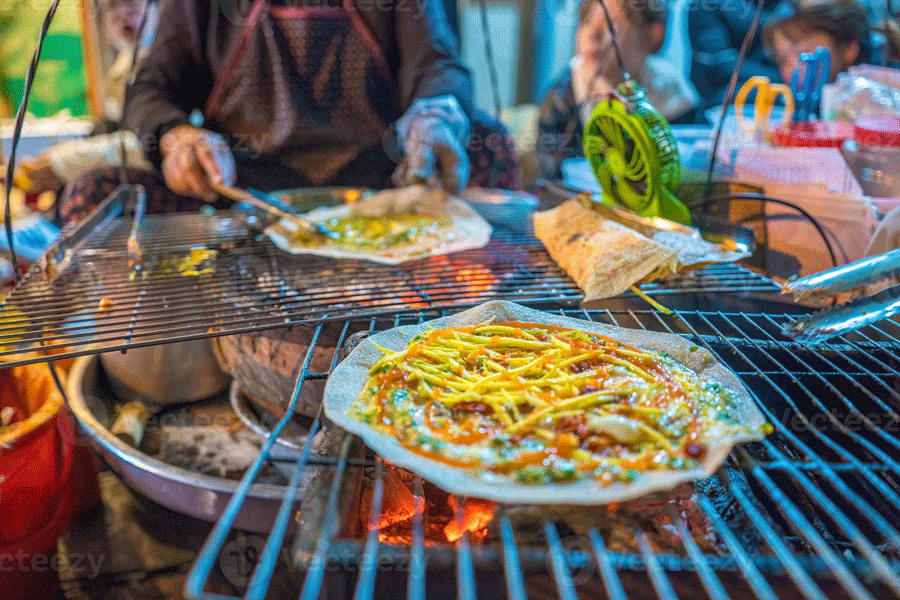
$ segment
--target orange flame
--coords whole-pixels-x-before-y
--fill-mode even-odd
[[[471,498],[464,501],[462,507],[462,521],[457,519],[458,500],[454,495],[445,493],[430,484],[424,486],[424,497],[416,497],[412,491],[414,476],[409,471],[389,466],[384,470],[384,493],[381,513],[378,520],[379,542],[397,545],[407,545],[411,543],[413,522],[418,509],[423,519],[423,531],[426,544],[455,543],[467,531],[471,542],[478,542],[487,536],[489,524],[493,517],[496,504],[489,501]],[[360,513],[362,522],[369,523],[371,509],[372,487],[364,492]]]
[[[471,498],[465,500],[463,504],[463,519],[461,524],[457,518],[450,522],[444,529],[444,534],[449,542],[457,542],[467,530],[470,534],[470,541],[477,541],[483,539],[487,533],[487,526],[493,518],[496,503],[485,500]],[[457,502],[455,497],[451,495],[451,504],[455,505]]]

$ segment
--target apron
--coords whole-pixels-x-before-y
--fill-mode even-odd
[[[339,6],[310,6],[310,2],[292,6],[271,6],[268,0],[255,0],[244,28],[226,60],[223,72],[218,78],[203,113],[215,129],[227,134],[252,156],[275,160],[317,186],[325,185],[362,153],[381,147],[388,127],[401,112],[391,71],[381,46],[353,4],[353,0],[343,0]]]

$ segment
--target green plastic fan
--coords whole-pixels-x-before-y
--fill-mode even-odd
[[[584,133],[584,152],[603,190],[603,202],[608,205],[625,207],[643,216],[657,216],[688,225],[691,221],[689,209],[672,193],[680,183],[681,165],[677,144],[668,122],[646,99],[644,90],[630,79],[619,86],[609,98],[601,101],[595,109]]]

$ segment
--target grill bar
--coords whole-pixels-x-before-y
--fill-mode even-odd
[[[417,475],[414,479],[414,511],[412,529],[410,566],[410,573],[408,585],[408,600],[425,600],[425,569],[426,565],[424,551],[424,513],[425,505],[423,483],[422,478]]]
[[[455,518],[460,528],[463,533],[461,538],[457,541],[457,585],[458,587],[457,596],[459,600],[477,600],[476,584],[470,544],[470,537],[464,526],[464,519],[463,510],[464,500],[460,498],[457,505]]]
[[[886,385],[882,378],[850,356],[838,344],[826,344],[827,348],[839,354],[841,358],[856,367],[860,373],[878,380],[880,384],[879,391],[890,396],[895,402],[900,402],[900,394],[890,386]],[[852,385],[878,405],[881,410],[893,419],[900,421],[900,414],[877,395],[865,388],[845,370],[841,369],[829,360],[836,372],[840,372],[849,378]],[[859,351],[867,360],[878,363],[884,368],[884,372],[891,372],[891,367],[869,352],[863,346],[858,346]],[[767,320],[775,324],[774,320],[767,316]]]
[[[697,571],[705,589],[711,600],[728,600],[728,595],[692,536],[682,518],[674,514],[669,505],[669,516],[676,525],[679,537]]]
[[[850,535],[854,543],[874,566],[880,577],[900,595],[900,580],[897,575],[860,531],[845,514],[804,475],[791,465],[787,464],[786,468],[794,480],[809,492],[809,497],[821,506],[835,520],[846,533]],[[833,486],[839,489],[845,497],[851,500],[879,530],[895,548],[900,548],[900,536],[897,531],[862,498],[847,487],[840,479],[836,478],[831,482]],[[771,481],[760,467],[755,467],[754,472],[757,478]]]
[[[803,423],[819,440],[841,455],[848,462],[852,463],[861,468],[859,461],[854,455],[820,432],[809,420],[799,408],[793,399],[787,394],[772,380],[770,375],[762,371],[745,355],[738,348],[729,338],[724,336],[719,329],[709,319],[706,315],[700,313],[700,318],[720,336],[730,348],[756,370],[781,396],[786,403],[801,419]],[[805,385],[798,381],[797,385],[806,397],[816,404],[831,423],[835,424],[834,416]],[[779,361],[775,361],[760,344],[755,341],[751,340],[751,345],[779,366],[781,373],[789,377],[795,377],[792,373],[783,367]],[[878,457],[896,470],[894,461],[869,444],[868,449],[873,450]],[[818,462],[819,457],[806,446],[804,450]],[[768,417],[777,422],[777,416],[769,412]],[[781,427],[782,431],[790,434],[786,427]],[[841,423],[836,423],[837,426],[842,427]],[[806,445],[800,443],[801,448]]]
[[[725,522],[718,513],[710,500],[703,496],[700,501],[705,514],[711,521],[719,533],[738,566],[759,600],[777,600],[777,597],[771,587]]]
[[[809,492],[809,497],[826,511],[850,537],[854,544],[872,564],[881,579],[891,587],[900,597],[900,578],[890,567],[881,555],[872,545],[855,524],[824,494],[802,473],[788,462],[785,467],[794,480]],[[844,496],[850,499],[876,527],[894,547],[900,549],[900,534],[863,499],[847,487],[838,477],[832,481],[832,485],[840,489]],[[754,472],[757,478],[771,481],[760,467],[755,467]]]
[[[771,495],[772,499],[787,516],[790,522],[796,525],[796,529],[813,547],[842,585],[856,600],[873,600],[871,595],[864,589],[860,582],[856,579],[803,514],[787,497],[782,491],[764,472],[756,473],[757,479],[763,483]]]
[[[890,435],[873,424],[869,418],[858,410],[849,401],[845,393],[837,389],[834,384],[818,373],[817,378],[821,382],[841,400],[845,407],[861,420],[869,429],[888,443],[900,450],[900,439]],[[862,444],[868,447],[868,442],[858,435],[851,431],[832,414],[834,413],[822,403],[814,393],[808,395],[824,413],[828,414],[830,421],[844,433],[853,437]],[[813,372],[817,372],[810,365],[795,353],[793,349],[780,342],[764,331],[765,338],[776,344],[787,354],[803,365],[804,369]],[[846,377],[847,381],[865,395],[872,396],[872,394],[826,357],[824,357],[825,362],[834,368],[835,372],[840,373]],[[889,458],[887,454],[879,452],[880,458],[896,469],[900,464]],[[884,409],[889,410],[884,404],[879,402]]]
[[[144,270],[136,275],[127,266],[126,242],[132,220],[120,217],[99,221],[94,231],[78,228],[69,267],[52,283],[35,267],[0,306],[0,356],[7,366],[45,361],[48,357],[26,352],[37,343],[60,359],[98,352],[276,328],[413,311],[474,306],[490,299],[511,298],[524,303],[576,304],[583,295],[533,236],[498,227],[486,248],[393,266],[288,255],[228,212],[212,216],[181,214],[147,216],[144,223]],[[736,265],[716,265],[672,279],[643,286],[643,292],[654,296],[732,293],[772,293],[780,289],[772,281]],[[190,249],[199,245],[216,252],[213,257],[192,256]]]
[[[296,464],[291,477],[288,490],[276,516],[271,535],[267,540],[262,555],[260,563],[253,574],[247,596],[249,598],[264,598],[273,574],[291,514],[304,466],[308,460],[311,447],[311,443],[304,444],[303,457]]]
[[[249,468],[223,513],[222,517],[213,529],[197,560],[196,567],[190,573],[186,587],[187,594],[193,597],[218,598],[228,598],[225,596],[203,594],[203,590],[216,559],[224,544],[229,531],[253,482],[256,478],[264,463],[270,457],[271,449],[284,428],[290,420],[298,399],[302,383],[309,374],[309,366],[313,355],[309,351],[298,376],[298,382],[290,403],[284,415],[273,429],[271,435],[264,443],[259,454]],[[320,420],[317,418],[312,425],[303,450],[302,456],[295,470],[295,474],[304,467],[313,443],[314,437],[320,426]],[[317,343],[320,332],[320,327],[313,336],[312,343]],[[279,535],[284,535],[284,530],[280,530]],[[286,528],[286,523],[278,523]],[[343,462],[346,464],[346,454]],[[256,571],[252,577],[256,578]],[[282,507],[288,503],[284,502]]]
[[[788,574],[808,600],[824,600],[825,596],[805,570],[799,564],[783,542],[780,536],[772,527],[769,522],[757,509],[754,503],[737,486],[731,485],[731,492],[735,497],[764,538],[766,542],[784,566]]]
[[[799,531],[813,546],[839,578],[844,587],[856,598],[870,597],[861,586],[856,579],[849,575],[845,566],[835,555],[812,526],[785,496],[760,467],[755,467],[754,472],[758,480],[764,483],[778,506],[787,511],[791,522],[798,527]],[[796,440],[796,444],[814,457],[822,470],[828,474],[833,484],[844,489],[840,490],[894,543],[895,548],[900,548],[897,532],[866,502],[846,486],[837,474],[830,470],[825,463],[789,431],[766,409],[767,416],[772,423]],[[858,548],[871,560],[877,552],[852,523],[850,519],[819,490],[812,487],[807,477],[801,474],[789,461],[785,460],[786,465],[796,481],[811,492],[809,497],[818,503],[825,505],[826,510],[841,526],[845,532],[858,534],[854,539]],[[835,443],[835,448],[847,455],[850,462],[854,463],[858,470],[865,474],[867,479],[894,501],[900,500],[895,492],[884,486],[882,481]],[[880,579],[894,589],[900,597],[900,591],[896,590],[896,576],[879,555],[872,563]],[[834,418],[830,411],[804,386],[799,386],[842,432],[853,434]],[[785,458],[782,452],[766,440],[764,443],[773,455]],[[867,444],[867,448],[874,450],[877,455],[890,463],[894,462],[885,454]],[[785,395],[785,400],[802,416],[797,406]],[[709,326],[716,328],[705,315],[699,315]],[[811,373],[816,373],[809,365],[800,361]],[[733,323],[729,317],[719,313],[724,318]],[[762,332],[765,337],[772,338],[766,332]],[[789,349],[784,351],[796,357]],[[819,435],[815,427],[810,429]],[[837,367],[837,372],[844,372]],[[785,344],[779,344],[783,349]],[[832,388],[829,382],[824,382]],[[757,330],[756,324],[751,323]],[[804,584],[801,588],[806,589]]]
[[[376,467],[370,513],[368,521],[368,530],[358,584],[354,596],[354,600],[367,600],[373,598],[375,578],[377,573],[379,537],[380,530],[379,528],[384,490],[383,472],[384,460],[378,459]]]
[[[304,600],[311,600],[318,598],[328,559],[328,551],[331,543],[337,533],[337,502],[343,474],[346,467],[346,460],[349,453],[351,439],[348,435],[344,441],[340,454],[341,458],[332,481],[328,495],[324,517],[315,548],[315,553],[310,563],[300,596]]]
[[[634,536],[640,550],[640,553],[643,558],[650,578],[660,600],[679,600],[668,578],[662,568],[656,554],[651,547],[644,532],[640,530],[634,530]]]
[[[545,534],[548,541],[548,545],[552,570],[558,591],[560,600],[577,600],[577,596],[565,554],[563,550],[556,526],[555,524],[549,522],[544,525]]]
[[[511,523],[508,515],[504,514],[501,517],[501,532],[503,548],[503,563],[506,579],[508,596],[509,600],[526,600],[525,586],[514,535]]]
[[[589,533],[593,551],[599,568],[600,575],[603,581],[604,586],[610,600],[627,600],[625,592],[601,535],[596,529],[591,529]]]
[[[667,316],[651,311],[598,311],[560,310],[562,314],[650,330],[675,332],[701,345],[725,362],[752,389],[775,432],[762,442],[743,446],[729,458],[726,490],[747,523],[731,523],[710,496],[699,495],[698,506],[721,541],[723,557],[700,548],[682,515],[668,512],[679,542],[676,550],[655,549],[652,529],[636,524],[633,534],[634,550],[610,550],[606,534],[597,529],[588,529],[589,553],[567,547],[562,525],[544,520],[538,527],[543,541],[531,541],[515,530],[517,520],[507,508],[495,514],[496,541],[477,548],[467,533],[456,545],[425,545],[426,511],[422,478],[413,478],[414,509],[411,547],[399,548],[378,541],[386,466],[380,461],[349,459],[350,435],[332,458],[310,461],[304,454],[297,467],[314,464],[335,474],[322,493],[321,525],[314,532],[314,551],[304,573],[302,598],[313,598],[324,592],[325,558],[336,553],[360,569],[354,596],[361,599],[380,597],[375,566],[392,557],[410,557],[409,597],[419,599],[440,591],[427,589],[426,571],[443,565],[455,567],[458,597],[473,597],[480,588],[480,575],[485,569],[502,574],[509,599],[556,597],[563,599],[594,597],[586,590],[604,588],[610,600],[648,597],[631,593],[632,579],[624,586],[628,570],[646,578],[661,599],[694,598],[699,584],[713,600],[732,598],[730,584],[737,572],[760,600],[779,598],[764,573],[792,582],[805,598],[900,598],[900,535],[894,525],[900,517],[900,477],[890,455],[897,446],[862,421],[859,431],[845,425],[837,414],[827,419],[828,408],[853,416],[900,406],[892,391],[900,384],[900,349],[871,327],[852,339],[814,347],[792,344],[779,337],[780,318],[753,314],[686,311]],[[359,541],[335,539],[341,528],[339,505],[346,500],[339,487],[345,471],[369,466],[376,473],[369,512],[359,517],[369,524]],[[374,331],[441,315],[432,311],[355,321],[352,329]],[[196,570],[211,569],[218,552],[213,544],[222,520],[214,531],[190,579],[197,582]],[[569,569],[594,569],[592,582],[577,585]],[[542,582],[525,575],[539,570],[552,576],[557,590],[551,592]],[[294,396],[305,379],[327,377],[327,373],[309,372],[309,351]],[[263,560],[253,575],[261,581],[269,563]],[[203,591],[189,588],[191,597],[221,598]],[[816,414],[822,414],[824,426],[808,428]],[[339,350],[352,323],[346,322],[340,335]],[[456,522],[462,523],[462,499],[458,500]],[[314,500],[302,513],[318,511]],[[755,534],[761,546],[748,545]],[[266,543],[274,548],[277,532]],[[687,572],[697,575],[686,584]],[[338,362],[336,348],[331,368]]]

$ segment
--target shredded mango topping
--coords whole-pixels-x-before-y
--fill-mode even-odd
[[[354,416],[400,441],[412,451],[464,468],[476,468],[530,484],[593,478],[604,483],[634,479],[639,472],[649,470],[690,470],[703,461],[708,443],[717,438],[747,430],[737,419],[734,393],[721,384],[692,372],[666,354],[640,350],[609,338],[572,329],[528,323],[511,322],[432,330],[415,337],[406,348],[396,353],[379,347],[384,356],[374,364],[353,410]]]

